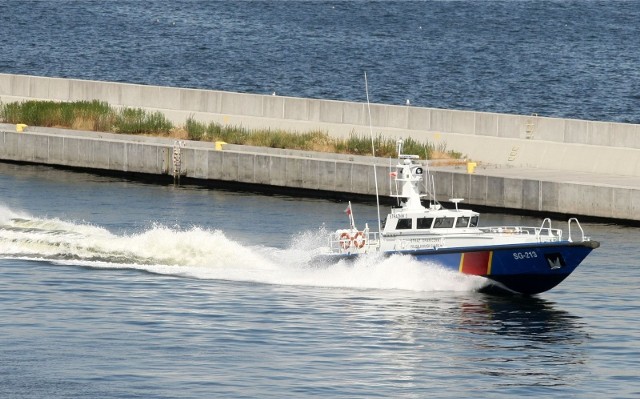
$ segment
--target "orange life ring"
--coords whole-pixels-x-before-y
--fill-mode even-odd
[[[362,231],[358,231],[352,238],[353,243],[355,248],[361,248],[365,246],[366,240]]]
[[[349,234],[345,232],[343,232],[340,236],[339,241],[342,248],[342,249],[346,249],[350,247],[352,239],[351,238]]]

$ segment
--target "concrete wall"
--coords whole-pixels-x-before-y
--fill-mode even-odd
[[[442,201],[448,198],[465,198],[465,203],[500,208],[524,210],[544,214],[552,212],[573,215],[583,215],[607,219],[615,219],[623,221],[640,221],[640,191],[635,187],[608,185],[584,182],[547,181],[533,178],[494,176],[478,174],[466,174],[459,172],[436,171],[434,174],[437,198]]]
[[[517,171],[520,166],[556,170],[559,176],[577,170],[603,176],[598,182],[566,179],[562,181],[538,178],[531,174],[494,176],[486,173],[466,174],[464,170],[437,170],[435,174],[439,200],[463,196],[469,203],[495,207],[582,215],[623,220],[640,220],[640,191],[634,177],[640,177],[640,125],[614,123],[371,104],[373,131],[392,137],[411,137],[436,143],[446,143],[447,147],[467,154],[473,159]],[[323,129],[336,136],[347,136],[352,132],[369,135],[368,113],[365,104],[346,102],[114,83],[0,74],[0,101],[7,102],[35,99],[70,101],[99,99],[116,106],[138,107],[163,112],[176,123],[181,124],[190,116],[205,121],[259,128],[270,127],[300,131]],[[181,174],[186,177],[368,195],[375,194],[372,161],[382,166],[377,169],[380,194],[389,195],[387,160],[356,156],[236,146],[226,146],[224,151],[214,151],[211,143],[187,142],[181,150]],[[173,141],[166,139],[29,127],[25,133],[16,133],[13,125],[0,126],[0,159],[150,174],[173,175]]]
[[[409,137],[444,145],[447,149],[460,152],[476,161],[514,167],[552,168],[561,171],[585,171],[593,173],[607,173],[640,177],[640,125],[466,111],[371,104],[373,133],[393,137]],[[325,130],[336,137],[346,137],[352,132],[369,135],[368,111],[365,104],[348,102],[154,86],[4,74],[0,74],[0,101],[9,102],[31,99],[42,99],[62,101],[101,100],[116,106],[136,107],[161,111],[176,124],[182,124],[190,116],[205,122],[213,121],[229,125],[240,125],[251,128],[275,128],[299,131],[315,129]]]
[[[211,143],[207,146],[196,142],[182,141],[180,145],[180,176],[198,179],[236,182],[325,191],[332,191],[375,196],[374,172],[370,162],[365,163],[333,156],[329,153],[327,158],[320,158],[316,152],[306,156],[300,151],[296,154],[277,154],[275,150],[268,154],[259,152],[226,150],[217,152]],[[120,135],[109,135],[87,132],[83,135],[58,129],[41,129],[37,132],[18,132],[0,125],[0,160],[4,160],[93,169],[102,169],[117,172],[126,172],[173,176],[174,168],[173,158],[176,140]],[[390,169],[382,167],[377,169],[378,179],[386,181]],[[381,195],[389,195],[389,188],[381,187]]]
[[[336,192],[375,196],[375,178],[371,158],[273,149],[265,152],[260,149],[241,146],[230,146],[222,151],[216,151],[212,144],[186,141],[181,148],[181,176],[198,179],[258,184],[297,189],[317,190],[331,196]],[[450,198],[464,197],[468,203],[501,208],[560,213],[626,220],[640,220],[640,191],[632,187],[565,182],[554,182],[522,177],[505,177],[476,174],[468,174],[463,170],[435,170],[435,176],[438,200],[446,201]],[[176,141],[169,139],[40,128],[36,131],[16,132],[13,125],[0,126],[0,160],[8,160],[124,172],[142,173],[173,176],[173,152]],[[377,159],[380,165],[376,170],[380,194],[387,197],[390,193],[388,159]]]

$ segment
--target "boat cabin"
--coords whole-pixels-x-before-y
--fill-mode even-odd
[[[384,224],[383,235],[426,234],[435,234],[459,232],[463,232],[463,229],[476,229],[478,226],[479,214],[470,210],[459,210],[453,211],[444,209],[432,210],[428,210],[424,212],[403,212],[401,208],[396,210],[400,212],[393,212],[387,216]]]

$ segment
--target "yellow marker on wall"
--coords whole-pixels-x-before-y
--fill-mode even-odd
[[[223,149],[222,146],[228,143],[221,141],[216,141],[215,144],[215,150],[217,150],[219,151]]]
[[[23,130],[27,127],[29,126],[25,124],[16,124],[16,131],[19,132],[23,132]]]
[[[473,174],[475,171],[475,167],[476,169],[477,163],[475,162],[467,162],[467,171],[469,174]]]

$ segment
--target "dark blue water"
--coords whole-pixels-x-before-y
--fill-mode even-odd
[[[640,1],[544,0],[504,1],[223,1],[124,0],[110,1],[37,1],[3,0],[0,5],[0,72],[226,90],[243,92],[357,101],[365,100],[363,72],[369,74],[372,102],[404,105],[408,98],[413,105],[446,108],[640,123]]]
[[[476,293],[480,280],[402,258],[365,259],[354,265],[318,266],[309,259],[324,243],[322,232],[345,226],[344,203],[206,190],[193,187],[158,186],[34,166],[0,164],[0,387],[1,398],[248,398],[317,397],[338,398],[493,397],[586,397],[637,398],[640,394],[640,316],[638,228],[583,224],[586,232],[603,243],[562,285],[535,298],[497,297]],[[494,214],[484,215],[483,224],[508,223],[539,225],[540,220]],[[371,205],[353,203],[356,225],[375,220],[376,210]]]

